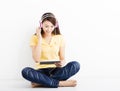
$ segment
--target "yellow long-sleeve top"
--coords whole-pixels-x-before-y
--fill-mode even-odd
[[[43,39],[45,38],[42,38],[41,51],[40,61],[53,60],[60,60],[59,57],[59,51],[60,47],[64,45],[65,41],[64,43],[64,39],[62,35],[53,35],[49,45],[47,42]],[[36,63],[35,66],[36,69],[45,68],[50,68],[53,67],[51,68],[56,67],[55,64],[44,64]],[[35,35],[34,34],[31,38],[30,42],[30,46],[36,46],[38,42],[38,37]]]

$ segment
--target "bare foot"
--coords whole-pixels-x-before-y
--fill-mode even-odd
[[[59,87],[75,87],[77,85],[77,81],[75,80],[68,80],[64,81],[60,81],[59,83]]]
[[[31,84],[32,88],[38,87],[42,87],[43,85],[35,83],[32,82]]]

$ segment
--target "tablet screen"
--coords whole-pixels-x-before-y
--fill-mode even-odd
[[[48,60],[50,61],[41,61],[40,64],[53,64],[61,61],[52,61]]]

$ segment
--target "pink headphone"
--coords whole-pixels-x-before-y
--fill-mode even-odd
[[[40,25],[40,29],[41,28],[43,27],[42,22],[42,21],[48,17],[53,17],[54,18],[56,17],[52,14],[45,14],[47,15],[43,15],[41,20],[39,21]],[[59,27],[58,26],[58,22],[56,20],[55,28]]]

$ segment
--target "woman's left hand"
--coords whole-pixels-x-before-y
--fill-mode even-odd
[[[60,67],[64,66],[65,62],[64,60],[60,60],[60,62],[55,63],[56,67]]]

